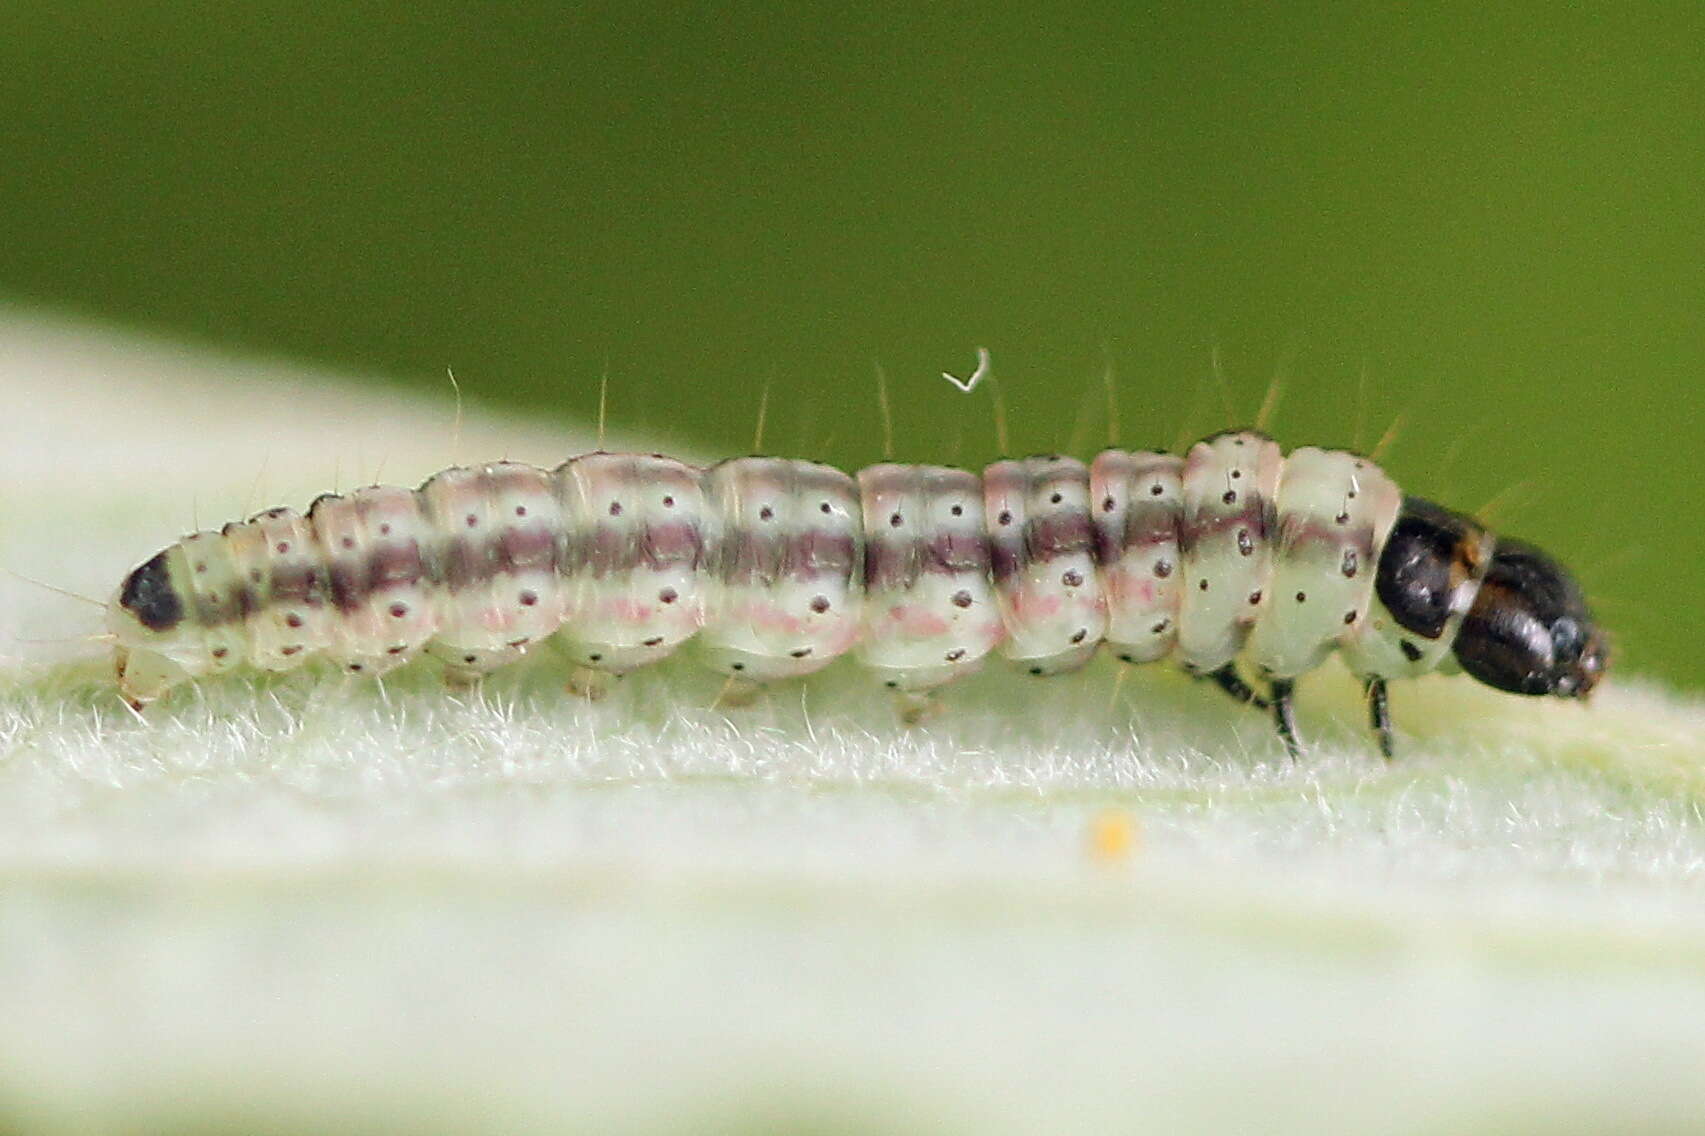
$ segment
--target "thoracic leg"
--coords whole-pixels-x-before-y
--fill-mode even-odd
[[[1383,678],[1371,677],[1365,680],[1364,689],[1369,708],[1371,725],[1376,734],[1381,753],[1388,759],[1394,757],[1394,739],[1388,697],[1387,681]]]
[[[1212,682],[1238,702],[1252,705],[1258,709],[1266,710],[1269,704],[1237,672],[1233,664],[1229,663],[1214,671],[1198,676]]]
[[[1301,747],[1296,732],[1293,703],[1294,693],[1294,680],[1274,678],[1272,682],[1272,707],[1276,727],[1293,759],[1301,755]]]

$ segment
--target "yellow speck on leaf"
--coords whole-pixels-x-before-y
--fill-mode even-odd
[[[1098,860],[1109,863],[1124,859],[1140,848],[1140,829],[1134,817],[1122,809],[1106,809],[1092,818],[1089,832],[1091,853]]]

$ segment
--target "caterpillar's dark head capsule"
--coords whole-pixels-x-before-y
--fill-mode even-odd
[[[1484,683],[1508,692],[1578,698],[1588,694],[1608,666],[1609,651],[1605,636],[1595,624],[1579,588],[1567,571],[1539,549],[1518,540],[1501,539],[1473,604],[1467,614],[1454,645],[1454,655],[1465,671]]]

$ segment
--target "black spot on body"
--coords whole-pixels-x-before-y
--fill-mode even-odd
[[[1408,640],[1401,640],[1399,646],[1404,656],[1411,662],[1418,662],[1422,657],[1422,651],[1412,642]]]
[[[132,571],[123,584],[119,604],[152,631],[168,631],[182,621],[184,613],[183,601],[171,585],[167,551],[162,552]]]

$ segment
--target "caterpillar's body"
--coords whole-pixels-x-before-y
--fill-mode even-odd
[[[1082,667],[1102,644],[1127,663],[1173,658],[1247,701],[1261,702],[1235,669],[1240,662],[1269,683],[1279,727],[1291,747],[1290,682],[1338,649],[1367,683],[1384,749],[1391,747],[1384,681],[1458,666],[1502,690],[1583,696],[1602,673],[1607,653],[1576,586],[1549,557],[1522,543],[1498,540],[1470,518],[1403,494],[1370,459],[1308,447],[1288,455],[1260,433],[1238,430],[1199,442],[1184,456],[1108,449],[1088,465],[1060,456],[996,462],[982,472],[887,463],[849,474],[820,464],[754,456],[700,468],[658,455],[590,453],[548,471],[511,462],[442,471],[414,490],[378,486],[317,499],[304,516],[283,508],[179,540],[130,573],[109,609],[121,690],[139,705],[181,681],[246,665],[283,671],[323,654],[352,672],[378,674],[427,653],[460,679],[476,679],[548,639],[579,665],[620,674],[662,659],[694,636],[711,667],[758,683],[807,675],[849,652],[891,689],[918,695],[971,672],[995,649],[1038,676]]]

